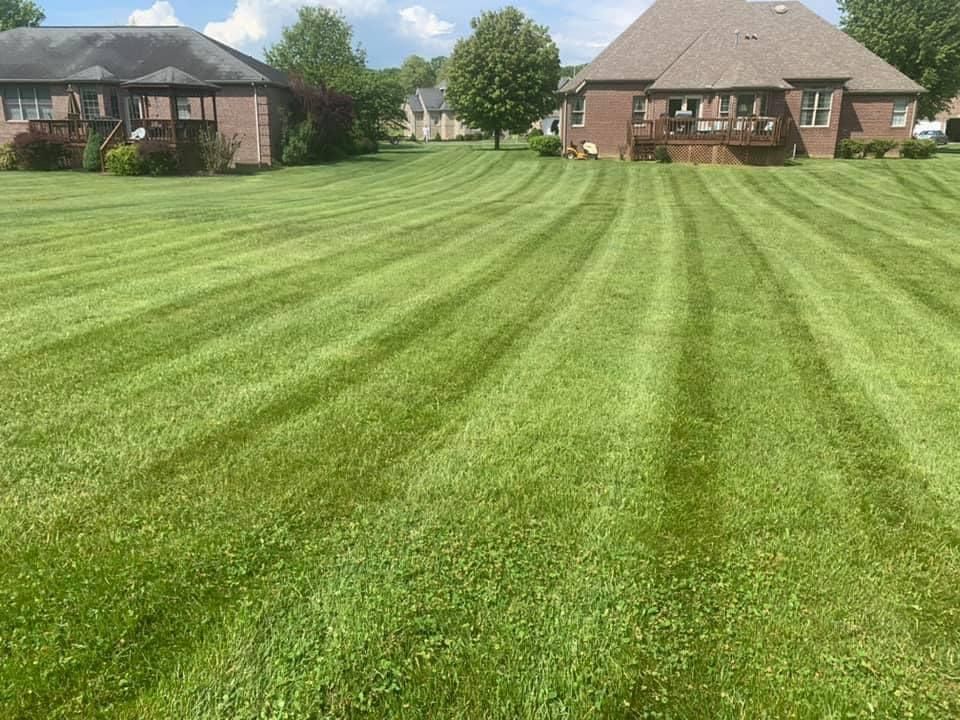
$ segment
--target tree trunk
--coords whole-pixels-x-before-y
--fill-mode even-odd
[[[494,131],[494,149],[499,151],[500,147],[500,136],[501,132],[499,128]]]

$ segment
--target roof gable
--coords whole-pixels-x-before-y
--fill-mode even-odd
[[[0,32],[0,80],[61,81],[86,73],[91,68],[99,66],[120,80],[128,80],[150,74],[172,66],[204,82],[219,84],[263,83],[286,86],[288,82],[286,74],[234,49],[224,45],[194,30],[184,27],[55,27],[21,28]]]

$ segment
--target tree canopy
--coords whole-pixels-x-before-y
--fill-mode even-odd
[[[419,87],[433,87],[436,82],[436,73],[431,63],[422,57],[417,55],[411,55],[405,59],[400,69],[400,76],[403,87],[406,92],[412,92]]]
[[[280,41],[265,51],[265,59],[271,65],[301,77],[310,84],[331,87],[343,92],[359,72],[365,68],[366,58],[365,51],[359,46],[353,47],[353,31],[341,13],[327,8],[306,6],[299,9],[297,23],[283,29]]]
[[[18,27],[37,27],[45,18],[45,13],[33,0],[0,0],[0,31],[6,30]]]
[[[494,134],[495,147],[499,148],[500,134],[505,130],[521,132],[555,108],[557,101],[555,93],[559,78],[560,65],[558,49],[548,34],[547,28],[536,24],[516,8],[508,7],[498,12],[485,12],[471,21],[472,36],[457,42],[448,66],[447,100],[467,124]]]
[[[397,70],[376,71],[366,68],[366,56],[362,47],[353,45],[353,31],[341,13],[327,8],[306,6],[299,10],[297,23],[283,30],[280,41],[265,51],[266,62],[301,78],[312,85],[337,91],[351,97],[358,127],[368,138],[377,139],[388,125],[401,121],[404,92]]]
[[[912,79],[926,88],[928,92],[919,99],[919,117],[932,117],[947,106],[950,100],[960,94],[960,3],[956,0],[839,0],[841,15],[841,27],[849,34]]]

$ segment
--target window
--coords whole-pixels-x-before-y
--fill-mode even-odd
[[[177,119],[182,120],[187,120],[191,119],[191,104],[189,98],[177,97],[176,99]]]
[[[141,96],[131,95],[128,98],[128,110],[131,123],[140,120],[145,116],[143,103]]]
[[[904,98],[899,98],[894,101],[891,126],[897,128],[902,128],[907,126],[907,116],[910,99]]]
[[[767,116],[767,105],[768,97],[766,93],[758,94],[757,109],[757,115],[763,117]]]
[[[571,113],[571,123],[573,127],[582,127],[585,123],[585,96],[575,96],[572,106]]]
[[[801,127],[828,127],[830,123],[830,114],[832,102],[832,90],[805,90],[802,95],[801,108]]]
[[[754,115],[755,110],[756,98],[755,94],[743,94],[737,96],[736,115],[738,117],[748,117]]]
[[[688,96],[686,97],[676,97],[668,99],[668,113],[669,117],[676,117],[678,113],[684,113],[685,116],[694,117],[699,117],[699,113],[702,101],[702,98],[698,96]]]
[[[724,95],[719,97],[719,117],[727,117],[730,112],[730,99],[731,99],[729,95]]]
[[[24,121],[36,119],[53,119],[51,95],[47,87],[26,87],[10,86],[2,89],[4,116],[7,121]]]
[[[645,96],[634,96],[633,101],[633,122],[637,124],[645,122],[646,117],[646,108],[647,102]]]
[[[121,117],[119,96],[117,90],[111,90],[109,97],[110,118],[119,120]]]
[[[101,117],[99,96],[96,88],[88,87],[84,87],[80,89],[82,118],[87,119],[94,119]]]

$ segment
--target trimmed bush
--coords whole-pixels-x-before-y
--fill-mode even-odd
[[[0,145],[0,171],[9,171],[16,170],[18,166],[17,156],[12,145],[10,144]]]
[[[142,173],[153,176],[162,176],[173,175],[177,173],[179,166],[177,155],[171,148],[160,143],[146,141],[135,145],[140,153]]]
[[[932,157],[937,151],[937,147],[935,142],[931,140],[921,140],[911,139],[903,142],[900,146],[900,154],[901,158],[910,159],[927,159]]]
[[[530,130],[528,134],[528,137],[533,138],[531,137],[543,136],[544,134],[541,128],[535,128],[531,130]]]
[[[108,151],[105,158],[105,169],[112,174],[120,176],[136,176],[144,173],[144,163],[138,147],[132,144],[127,144],[116,147]]]
[[[530,148],[542,156],[557,156],[561,155],[562,145],[560,138],[550,135],[548,136],[541,135],[530,137],[528,143]]]
[[[863,141],[857,140],[850,138],[846,138],[840,142],[837,154],[839,158],[846,159],[859,159],[864,157],[866,145]]]
[[[82,165],[84,169],[90,172],[98,172],[102,170],[101,165],[100,148],[103,143],[103,139],[97,132],[91,132],[88,137],[84,151],[82,161]]]
[[[442,142],[443,140],[440,133],[438,132],[437,132],[434,137],[434,141],[437,142]]]
[[[308,119],[289,129],[284,139],[281,158],[284,165],[296,166],[310,164],[313,160],[316,135],[312,124]]]
[[[354,152],[359,155],[376,154],[379,150],[379,146],[377,142],[367,137],[362,137],[354,141]]]
[[[664,146],[657,146],[654,150],[654,157],[655,161],[659,163],[663,163],[667,164],[673,162],[669,154],[668,149]]]
[[[865,155],[872,155],[879,159],[884,158],[887,153],[897,147],[898,143],[895,141],[887,139],[876,139],[868,142],[865,149]]]
[[[242,138],[236,134],[229,138],[214,130],[206,129],[199,134],[198,142],[201,170],[208,174],[222,174],[228,171],[233,164],[235,156],[239,149]]]
[[[37,132],[24,132],[15,136],[13,143],[14,152],[16,156],[18,167],[28,170],[51,170],[64,169],[67,165],[68,153],[64,139],[60,137]]]

